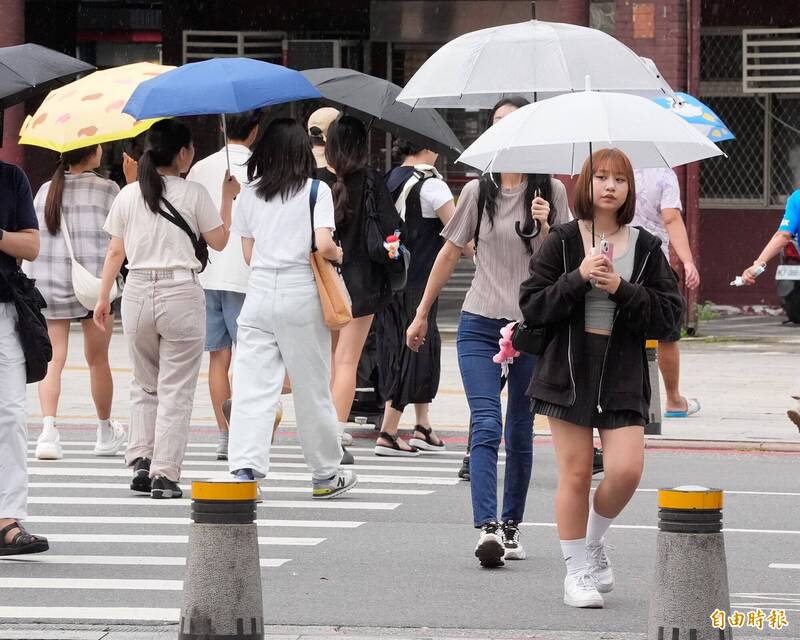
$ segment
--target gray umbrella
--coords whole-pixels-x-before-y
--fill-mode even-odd
[[[94,66],[69,56],[36,44],[26,44],[0,48],[0,146],[2,142],[2,110],[73,80],[78,74],[94,70]]]
[[[301,72],[321,93],[325,102],[340,109],[345,113],[363,119],[367,124],[449,156],[456,157],[463,148],[456,136],[439,113],[432,109],[414,109],[395,100],[402,88],[386,80],[348,69],[336,68],[309,69]]]

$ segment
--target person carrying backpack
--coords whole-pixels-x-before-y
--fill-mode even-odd
[[[397,140],[393,152],[402,159],[402,164],[391,171],[386,178],[387,187],[406,226],[404,242],[412,255],[405,288],[393,294],[389,304],[376,315],[376,334],[380,395],[386,401],[381,429],[374,451],[378,456],[418,456],[420,451],[440,451],[445,449],[444,443],[432,430],[429,417],[430,404],[437,393],[440,376],[441,341],[436,323],[437,301],[433,303],[428,316],[429,337],[417,353],[405,347],[405,333],[412,320],[423,295],[428,277],[443,243],[441,232],[452,217],[455,210],[452,193],[434,166],[438,156],[435,152],[405,140]],[[408,443],[397,437],[400,419],[407,404],[414,404],[416,420],[412,439]]]
[[[472,427],[470,476],[474,525],[481,531],[475,554],[483,567],[503,566],[504,559],[525,559],[525,553],[519,539],[519,524],[523,517],[533,463],[533,420],[526,392],[536,361],[534,356],[522,354],[509,365],[507,378],[508,400],[504,430],[501,402],[501,366],[491,360],[497,352],[501,329],[510,322],[523,320],[519,305],[519,286],[527,278],[529,261],[542,245],[552,225],[568,221],[570,217],[565,188],[562,183],[546,175],[496,174],[468,182],[462,191],[454,216],[441,233],[446,241],[436,259],[414,319],[407,331],[407,346],[417,352],[425,345],[428,330],[428,315],[434,302],[452,274],[465,246],[474,240],[476,271],[463,305],[458,327],[457,346],[460,371],[471,414]],[[501,520],[497,516],[497,462],[499,446],[504,434],[507,455]],[[500,101],[490,113],[490,125],[528,103],[520,97]]]

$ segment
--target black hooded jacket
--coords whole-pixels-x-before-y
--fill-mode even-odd
[[[548,344],[538,361],[528,393],[533,398],[564,406],[572,406],[575,401],[575,374],[581,370],[585,335],[585,296],[592,286],[580,276],[579,267],[586,254],[577,221],[553,227],[541,250],[531,258],[530,276],[520,287],[520,307],[526,322],[547,327]],[[631,281],[622,280],[617,292],[610,297],[617,305],[600,383],[598,410],[633,410],[647,417],[651,393],[645,347],[645,340],[666,338],[680,322],[683,306],[675,276],[661,249],[661,241],[643,229],[639,228]]]

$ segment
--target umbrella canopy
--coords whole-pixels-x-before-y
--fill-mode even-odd
[[[79,148],[136,136],[149,128],[156,119],[140,121],[121,111],[137,85],[174,68],[145,62],[122,66],[93,73],[67,85],[51,91],[37,111],[26,119],[20,131],[20,143],[47,148],[62,153]]]
[[[678,115],[692,125],[703,135],[715,142],[735,139],[735,135],[729,130],[727,126],[712,109],[693,96],[682,92],[675,93],[677,100],[665,97],[656,99],[656,103]]]
[[[593,89],[656,96],[665,94],[664,85],[632,50],[611,36],[599,30],[573,25],[532,20],[527,22],[489,28],[465,34],[444,45],[427,60],[407,83],[397,100],[418,107],[490,108],[503,97],[521,95],[533,101],[583,89],[585,75],[590,75]]]
[[[685,121],[646,98],[625,94],[583,91],[557,97],[526,106],[510,114],[491,127],[462,154],[458,161],[486,172],[551,173],[576,175],[593,150],[616,146],[627,155],[635,168],[670,167],[720,155],[722,151]]]
[[[71,80],[78,74],[94,70],[94,66],[77,59],[35,44],[25,44],[23,45],[0,48],[0,109],[6,108],[40,94]]]
[[[321,93],[324,101],[339,108],[345,113],[358,117],[380,129],[397,136],[425,146],[434,151],[454,157],[463,151],[461,143],[439,113],[431,109],[414,109],[396,100],[402,88],[386,80],[348,69],[334,68],[320,68],[301,72]]]
[[[269,105],[304,99],[321,98],[320,93],[297,71],[278,65],[252,59],[231,57],[211,59],[184,65],[139,85],[122,111],[138,119],[162,117],[213,114],[237,113]]]

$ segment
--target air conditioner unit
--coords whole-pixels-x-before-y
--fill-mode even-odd
[[[234,31],[208,31],[186,30],[183,34],[183,63],[194,62],[217,57],[247,57],[277,64],[283,64],[283,43],[286,37],[286,32]]]
[[[289,39],[284,41],[285,64],[290,67],[299,70],[328,67],[344,67],[358,69],[361,65],[360,52],[362,44],[358,40],[324,40],[302,39]]]
[[[746,29],[742,31],[743,45],[743,57],[742,88],[744,93],[800,93],[800,28],[790,29]]]

